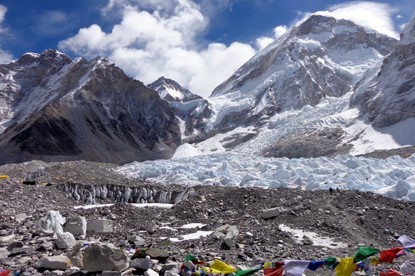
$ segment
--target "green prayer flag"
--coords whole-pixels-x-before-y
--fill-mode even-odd
[[[338,262],[336,258],[334,257],[328,257],[327,259],[326,257],[325,264],[328,267],[332,267]]]
[[[187,256],[186,254],[185,261],[186,262],[190,261],[193,262],[198,262],[198,259],[194,256],[190,254],[188,254]]]
[[[262,269],[263,268],[250,268],[252,269],[241,270],[237,270],[234,274],[234,276],[248,276],[252,275],[258,271]]]
[[[371,247],[360,246],[362,247],[359,247],[358,251],[355,256],[354,259],[354,263],[356,263],[366,259],[371,256],[376,254],[380,252],[381,251],[375,248]]]

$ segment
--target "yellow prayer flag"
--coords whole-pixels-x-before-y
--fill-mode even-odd
[[[340,260],[340,263],[336,266],[335,270],[336,272],[336,276],[351,276],[355,268],[354,257],[347,257],[349,258],[344,258]]]
[[[272,262],[268,261],[263,264],[263,268],[272,268],[273,266]]]
[[[219,260],[216,259],[211,263],[210,268],[213,274],[229,274],[233,273],[237,271],[237,269],[232,266],[225,263]]]

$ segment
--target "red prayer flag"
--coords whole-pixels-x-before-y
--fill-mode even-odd
[[[13,271],[8,270],[0,270],[0,276],[7,276]]]
[[[281,267],[269,268],[264,268],[264,276],[283,276],[284,268],[282,265]]]
[[[391,269],[387,272],[382,272],[378,275],[381,276],[400,276],[403,275],[398,272],[392,269]]]
[[[383,251],[380,252],[380,256],[379,261],[381,262],[392,263],[395,258],[396,258],[398,253],[404,248],[400,247],[397,247],[399,248],[394,248]]]

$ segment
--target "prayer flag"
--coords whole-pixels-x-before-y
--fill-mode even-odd
[[[7,270],[2,270],[0,267],[0,276],[7,276],[13,271]]]
[[[252,275],[258,271],[262,269],[263,268],[250,268],[252,269],[241,270],[237,270],[234,275],[237,276],[248,276]]]
[[[398,239],[403,245],[404,248],[415,248],[415,240],[408,236],[404,235],[402,237],[401,235]]]
[[[214,259],[210,266],[210,268],[213,274],[229,274],[233,273],[237,271],[236,268],[217,259]]]
[[[283,276],[284,270],[284,266],[279,266],[281,267],[265,268],[264,269],[264,276]]]
[[[396,258],[398,253],[404,248],[400,247],[396,247],[398,248],[394,248],[383,251],[380,252],[380,256],[379,261],[381,262],[392,263],[395,258]]]
[[[335,270],[336,272],[336,276],[351,276],[353,272],[355,269],[354,257],[347,257],[349,258],[344,258],[340,260],[340,263],[336,266]]]
[[[290,273],[290,275],[295,276],[302,276],[304,272],[307,268],[310,263],[310,261],[300,260],[287,260],[285,261],[284,262],[284,270],[286,273]]]
[[[375,248],[371,247],[360,246],[357,253],[356,254],[354,258],[354,262],[356,263],[366,259],[371,256],[380,252],[381,251]]]
[[[403,275],[398,272],[392,269],[388,270],[390,271],[384,272],[380,272],[379,276],[400,276]]]
[[[334,268],[338,262],[337,258],[333,257],[329,257],[327,258],[326,258],[325,262],[326,266],[330,268]]]
[[[319,261],[314,260],[309,263],[308,268],[310,270],[315,271],[320,267],[326,264],[326,261],[324,260],[317,260]]]
[[[203,262],[193,255],[189,254],[187,256],[186,254],[185,261],[186,262],[188,262],[189,261],[193,263],[194,264],[203,264]]]

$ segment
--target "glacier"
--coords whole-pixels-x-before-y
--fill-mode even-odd
[[[302,109],[283,112],[274,116],[264,125],[255,138],[230,150],[225,148],[222,144],[226,137],[240,133],[249,133],[255,130],[251,127],[244,128],[240,127],[228,133],[218,134],[202,142],[193,144],[184,144],[179,147],[172,159],[135,162],[118,167],[117,171],[124,174],[128,178],[158,182],[166,185],[177,184],[186,186],[203,185],[217,185],[241,187],[259,187],[267,189],[274,189],[282,187],[315,190],[334,188],[356,190],[378,193],[388,197],[404,200],[415,201],[415,154],[408,158],[394,156],[384,159],[368,158],[356,156],[377,149],[392,149],[415,144],[415,131],[412,127],[415,123],[415,119],[410,119],[386,128],[374,128],[359,118],[357,109],[350,108],[349,104],[352,93],[348,93],[340,98],[328,97],[315,107],[306,106]],[[310,129],[321,128],[326,126],[336,126],[342,128],[346,134],[345,140],[349,139],[353,146],[352,154],[329,157],[287,159],[289,158],[270,158],[262,157],[261,152],[271,144],[282,137]],[[229,103],[228,112],[240,108]],[[354,140],[352,139],[358,132],[361,138]]]

